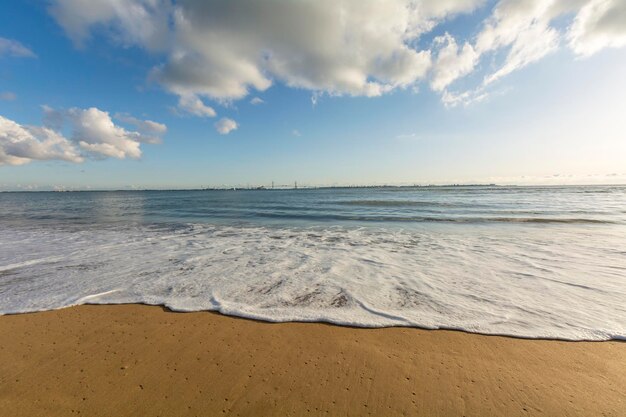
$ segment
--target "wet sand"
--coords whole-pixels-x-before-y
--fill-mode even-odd
[[[476,335],[452,331],[431,331],[407,328],[359,329],[308,323],[271,324],[207,313],[173,313],[155,306],[125,305],[117,306],[79,306],[56,311],[0,317],[0,416],[299,416],[304,415],[365,416],[626,416],[626,342],[563,342]]]

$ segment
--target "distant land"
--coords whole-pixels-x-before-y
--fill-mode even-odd
[[[312,190],[316,189],[320,190],[327,189],[331,190],[338,189],[390,189],[413,188],[453,188],[494,187],[509,186],[490,183],[488,184],[434,184],[420,185],[416,184],[412,185],[352,185],[330,186],[300,185],[296,186],[292,185],[258,186],[228,186],[189,188],[132,188],[110,189],[65,189],[43,190],[6,190],[0,191],[0,193],[63,192],[126,192],[149,191],[159,191],[163,192],[168,191],[267,191],[296,190],[303,189]],[[524,187],[517,185],[509,185],[512,187]]]

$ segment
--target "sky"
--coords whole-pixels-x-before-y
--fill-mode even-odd
[[[626,1],[618,0],[151,0],[10,0],[0,2],[0,190],[184,188],[281,184],[322,185],[493,183],[504,184],[626,184]]]

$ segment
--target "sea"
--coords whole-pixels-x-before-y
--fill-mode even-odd
[[[208,311],[272,322],[322,322],[361,327],[409,326],[430,329],[454,329],[473,333],[570,340],[626,339],[626,186],[447,186],[300,189],[62,192],[0,192],[0,314],[35,312],[83,304],[141,303],[164,306],[176,312]]]

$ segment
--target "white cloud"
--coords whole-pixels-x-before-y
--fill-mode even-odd
[[[62,160],[72,162],[82,162],[83,158],[69,141],[59,133],[45,127],[23,126],[11,120],[0,116],[0,165],[20,165],[25,164],[34,160]]]
[[[519,33],[516,39],[512,45],[503,65],[496,71],[485,78],[485,84],[491,83],[519,69],[544,57],[544,56],[557,49],[559,36],[555,29],[539,24],[533,24],[525,30]]]
[[[106,29],[108,34],[117,42],[124,46],[137,44],[154,51],[166,50],[169,42],[169,21],[171,9],[171,1],[164,0],[52,0],[49,8],[49,12],[63,28],[68,36],[77,46],[82,47],[90,35],[91,28],[97,26]]]
[[[433,75],[431,81],[431,87],[436,91],[442,91],[451,83],[457,79],[469,73],[474,69],[479,57],[473,47],[467,41],[460,50],[453,36],[447,33],[443,36],[435,38],[435,45],[443,45],[439,51],[435,62],[433,66]]]
[[[311,101],[312,107],[315,107],[317,104],[320,97],[320,93],[316,92],[314,92],[311,96]]]
[[[420,34],[410,4],[402,0],[382,2],[369,0],[354,0],[339,2],[332,0],[301,1],[281,0],[270,2],[246,2],[238,0],[229,2],[188,0],[177,3],[173,16],[176,44],[164,66],[156,70],[155,76],[169,90],[177,94],[199,94],[216,100],[229,100],[244,98],[251,90],[264,91],[277,79],[290,86],[339,95],[357,95],[374,96],[411,83],[424,76],[430,63],[428,52],[411,49],[406,43]]]
[[[557,30],[549,26],[550,22],[556,15],[555,1],[549,0],[502,0],[495,8],[491,17],[487,20],[483,29],[478,36],[475,48],[479,54],[496,51],[502,48],[511,47],[503,63],[499,69],[485,77],[485,84],[488,84],[512,72],[538,60],[557,48],[559,36]]]
[[[167,54],[167,61],[153,70],[151,76],[171,92],[182,97],[204,97],[220,101],[244,98],[251,90],[264,91],[277,80],[289,86],[335,95],[376,96],[411,85],[424,78],[430,65],[430,52],[416,48],[416,41],[438,21],[452,14],[472,10],[484,0],[446,1],[380,0],[306,0],[302,1],[280,0],[265,2],[184,0],[173,3],[166,0],[96,0],[87,3],[79,0],[53,0],[50,12],[76,44],[81,45],[87,40],[93,28],[98,28],[123,44],[133,44],[157,51],[160,44]],[[200,110],[191,114],[205,115],[211,112]]]
[[[0,92],[0,100],[11,101],[16,99],[17,97],[17,95],[15,93],[7,91],[8,92]]]
[[[265,101],[258,97],[255,97],[250,100],[250,104],[254,105],[258,105],[266,103],[265,102]]]
[[[0,57],[5,56],[21,57],[32,58],[36,56],[31,50],[19,42],[15,40],[0,37]]]
[[[296,129],[292,130],[292,135],[297,137],[301,137],[302,135],[300,131]]]
[[[144,120],[138,119],[128,114],[116,114],[115,118],[125,123],[135,126],[141,135],[138,139],[140,142],[154,144],[162,143],[160,135],[164,135],[167,131],[166,125],[149,120]]]
[[[460,104],[470,104],[484,100],[488,94],[486,87],[507,75],[541,59],[558,48],[561,35],[557,29],[551,26],[551,22],[557,17],[578,10],[582,4],[582,0],[501,0],[494,7],[491,14],[482,24],[482,28],[474,40],[473,49],[473,68],[483,55],[498,56],[503,50],[506,54],[503,60],[495,60],[496,69],[485,75],[482,84],[471,90],[454,93],[441,88],[443,103],[447,106],[454,106]],[[468,60],[450,60],[450,67],[447,72],[461,77],[470,73]]]
[[[403,88],[416,90],[416,84],[425,80],[445,99],[462,96],[464,92],[447,92],[452,83],[476,71],[482,59],[492,58],[491,70],[474,89],[483,88],[507,75],[541,59],[558,48],[564,38],[578,55],[587,56],[607,47],[626,46],[626,2],[622,0],[500,0],[496,4],[482,0],[275,0],[271,1],[219,0],[51,0],[50,12],[77,45],[83,45],[95,29],[122,45],[133,45],[147,49],[163,57],[163,63],[152,69],[150,76],[170,92],[179,96],[179,109],[195,116],[214,117],[216,111],[202,100],[212,100],[221,104],[244,98],[254,91],[262,92],[276,83],[311,91],[313,104],[321,95],[338,96],[378,96]],[[491,8],[486,19],[478,24],[475,37],[455,38],[448,34],[438,37],[430,50],[418,47],[422,36],[455,15],[468,13],[485,4]],[[256,97],[251,104],[260,104]]]
[[[483,56],[490,54],[494,55],[503,50],[507,52],[503,61],[496,65],[496,69],[485,76],[482,84],[473,90],[456,93],[443,90],[442,101],[448,106],[470,103],[483,100],[487,95],[485,87],[509,74],[541,59],[557,49],[563,37],[568,37],[570,49],[582,56],[588,56],[606,47],[620,47],[626,45],[626,2],[619,0],[501,0],[494,8],[490,17],[486,19],[481,30],[474,41],[475,63]],[[435,64],[434,78],[431,82],[433,89],[441,91],[447,87],[446,80],[440,73],[464,76],[472,71],[462,71],[469,67],[468,61],[451,59],[441,71],[442,65]],[[569,29],[564,33],[552,25],[556,18],[569,15],[575,16]]]
[[[614,48],[626,46],[626,2],[623,0],[594,0],[589,2],[580,10],[575,19],[568,34],[570,46],[574,52],[582,56],[589,56],[607,47],[614,47]]]
[[[227,118],[222,118],[217,122],[215,124],[216,130],[221,134],[223,135],[228,134],[232,131],[237,129],[239,127],[238,126],[237,122],[231,119]]]
[[[178,104],[178,108],[183,111],[196,116],[203,117],[215,117],[216,113],[213,108],[205,105],[196,95],[192,94],[185,94],[180,96]]]
[[[128,157],[137,159],[141,156],[140,141],[151,141],[145,138],[140,132],[128,131],[121,127],[114,124],[108,113],[93,107],[88,109],[83,109],[73,108],[67,111],[67,117],[71,124],[73,129],[72,140],[76,143],[84,150],[92,154],[97,157],[112,157],[120,159]]]
[[[44,105],[44,126],[23,126],[0,115],[0,164],[17,165],[23,164],[36,160],[61,160],[71,162],[82,162],[88,155],[99,159],[108,157],[121,158],[139,158],[141,154],[140,143],[160,143],[160,136],[168,130],[165,125],[148,120],[141,120],[126,114],[118,115],[121,121],[137,126],[138,131],[130,131],[113,123],[109,113],[95,108],[84,109],[74,108],[67,110],[56,110]],[[66,138],[62,132],[65,124],[69,125],[70,137]]]
[[[128,114],[124,113],[119,113],[115,115],[115,118],[122,121],[133,125],[139,129],[142,133],[164,134],[167,130],[167,126],[161,123],[156,122],[149,120],[141,120],[134,117]]]
[[[459,105],[468,105],[474,103],[480,102],[484,100],[488,97],[488,93],[481,87],[474,90],[469,90],[458,93],[451,92],[447,90],[443,92],[441,99],[443,103],[446,107],[455,107]]]

